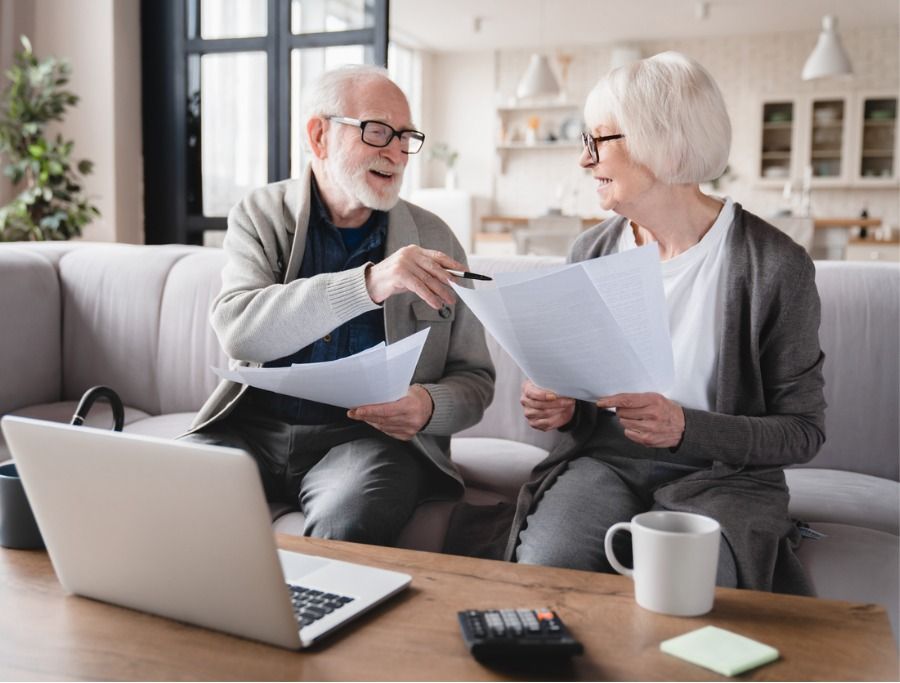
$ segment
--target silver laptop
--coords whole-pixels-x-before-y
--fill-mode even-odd
[[[307,647],[338,627],[408,586],[410,575],[314,556],[277,550],[256,464],[244,451],[7,416],[0,422],[60,583],[72,593],[292,649]]]

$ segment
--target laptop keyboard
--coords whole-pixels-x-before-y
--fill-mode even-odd
[[[354,598],[321,591],[300,586],[288,584],[291,595],[292,603],[296,619],[301,628],[311,624],[354,600]]]

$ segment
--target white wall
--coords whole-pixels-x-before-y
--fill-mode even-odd
[[[6,64],[7,55],[18,49],[18,33],[28,32],[38,59],[52,55],[68,59],[72,67],[72,77],[68,87],[82,99],[56,128],[66,139],[74,140],[73,160],[87,158],[94,162],[94,172],[85,179],[85,190],[103,214],[84,229],[83,240],[143,243],[143,176],[141,146],[141,112],[139,3],[135,0],[32,0],[1,0],[0,59]],[[0,202],[11,190],[0,186]],[[8,34],[15,32],[15,45],[10,49]],[[16,27],[7,29],[6,19],[11,15]]]
[[[115,153],[114,157],[115,171],[113,195],[115,204],[113,240],[121,242],[144,243],[144,198],[142,136],[142,111],[140,35],[140,3],[136,0],[124,2],[115,0],[113,6],[112,34],[113,48],[113,86],[112,97]]]
[[[765,35],[640,43],[644,56],[673,48],[695,58],[707,67],[720,84],[734,127],[730,169],[737,177],[721,189],[754,212],[765,215],[781,208],[781,191],[754,188],[754,163],[758,132],[756,119],[759,100],[765,95],[877,89],[900,92],[898,26],[840,32],[854,67],[854,76],[847,84],[828,79],[804,83],[799,73],[817,38],[817,31]],[[577,169],[578,153],[571,150],[517,152],[509,155],[505,171],[491,188],[495,121],[491,119],[497,98],[509,100],[529,60],[529,51],[505,51],[497,53],[439,54],[432,56],[432,99],[440,104],[426,130],[430,140],[443,140],[465,152],[459,175],[462,188],[493,198],[492,212],[513,215],[539,215],[556,202],[559,187],[574,185],[578,193],[567,200],[583,216],[599,214],[591,181]],[[897,188],[861,190],[842,189],[814,190],[812,196],[813,212],[820,216],[856,216],[862,208],[892,224],[900,222]],[[594,83],[608,68],[612,46],[564,48],[575,57],[569,69],[568,88],[571,101],[581,103]],[[439,176],[431,176],[432,184],[439,184]],[[493,70],[493,86],[486,82]]]
[[[457,162],[458,187],[478,197],[489,198],[492,192],[495,88],[494,55],[491,51],[471,53],[441,53],[428,55],[423,64],[424,94],[423,129],[427,136],[426,155],[428,147],[444,141],[460,153]],[[442,162],[432,161],[426,164],[423,179],[423,187],[442,187],[444,183],[444,166]]]

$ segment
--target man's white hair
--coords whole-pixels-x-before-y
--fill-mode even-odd
[[[662,182],[668,184],[693,184],[708,181],[721,176],[727,166],[731,140],[731,125],[722,95],[716,83],[706,69],[697,62],[677,52],[665,52],[613,70],[600,80],[588,95],[584,110],[585,121],[591,130],[601,124],[613,126],[626,136],[624,141],[633,160],[644,165]]]
[[[344,116],[344,97],[354,87],[373,79],[383,79],[392,83],[388,70],[380,66],[370,65],[348,64],[324,72],[304,94],[302,110],[306,121],[315,116]]]

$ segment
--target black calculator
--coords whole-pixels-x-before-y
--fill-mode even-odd
[[[557,614],[549,609],[490,609],[486,610],[470,610],[459,612],[458,617],[463,637],[472,655],[478,659],[517,657],[565,657],[583,653],[583,645],[573,638]]]

